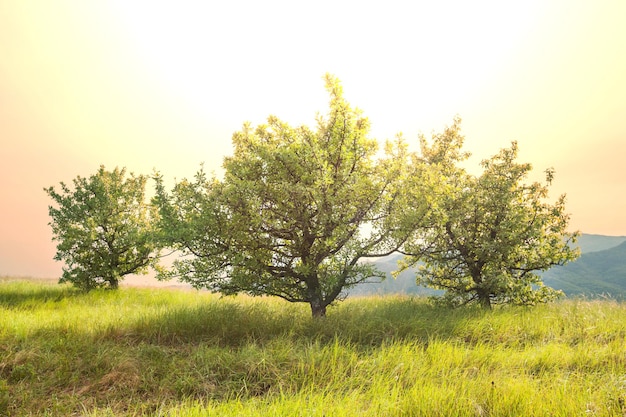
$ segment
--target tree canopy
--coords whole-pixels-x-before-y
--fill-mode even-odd
[[[518,147],[516,142],[480,164],[484,170],[480,176],[471,175],[457,165],[446,165],[439,162],[445,152],[453,157],[442,160],[463,159],[464,155],[459,152],[463,142],[457,122],[444,136],[437,137],[431,147],[423,140],[423,149],[427,161],[438,170],[445,191],[436,195],[433,206],[429,213],[428,228],[422,229],[402,251],[409,256],[403,261],[403,268],[420,263],[418,283],[446,291],[443,299],[454,305],[476,302],[489,309],[493,303],[532,304],[551,300],[560,293],[544,286],[537,272],[546,270],[555,265],[562,265],[578,257],[578,251],[569,244],[576,240],[577,233],[567,233],[569,215],[565,213],[565,196],[560,196],[554,204],[547,202],[548,192],[554,173],[551,169],[546,171],[546,183],[524,182],[532,168],[530,164],[516,162]]]
[[[402,138],[386,144],[384,156],[377,157],[377,141],[369,136],[369,121],[344,100],[341,84],[329,74],[325,78],[330,100],[328,115],[318,118],[316,130],[305,126],[293,127],[274,116],[268,118],[267,123],[254,128],[249,123],[233,135],[234,154],[224,160],[224,179],[209,178],[201,169],[192,181],[184,180],[177,183],[170,194],[165,191],[161,177],[157,177],[158,182],[156,203],[160,206],[163,228],[171,246],[181,252],[182,257],[175,261],[173,270],[161,277],[175,276],[196,286],[228,294],[243,292],[254,295],[274,295],[293,302],[308,302],[313,316],[324,316],[327,306],[343,296],[345,289],[372,278],[385,276],[368,262],[359,262],[365,258],[388,255],[398,249],[407,237],[408,223],[417,221],[426,209],[424,202],[414,198],[411,221],[406,215],[406,199],[403,193],[412,175],[409,154]]]
[[[148,268],[156,265],[158,248],[153,238],[154,234],[152,222],[155,211],[145,200],[146,176],[132,174],[126,179],[126,170],[116,168],[112,171],[107,171],[102,165],[96,174],[86,178],[78,176],[73,181],[73,189],[61,181],[59,192],[53,187],[44,189],[57,205],[49,207],[50,223],[53,233],[53,239],[59,242],[54,260],[65,261],[61,282],[69,282],[82,289],[88,290],[99,287],[117,288],[121,279],[128,274],[147,272]]]
[[[517,142],[481,163],[482,175],[471,175],[462,165],[469,154],[464,151],[459,119],[429,140],[420,135],[421,152],[412,152],[400,134],[379,152],[377,139],[370,137],[370,121],[344,99],[340,82],[328,73],[324,79],[330,99],[327,115],[317,117],[317,127],[292,126],[273,115],[256,128],[247,122],[232,137],[234,152],[223,160],[224,177],[207,176],[202,166],[193,178],[176,182],[171,190],[166,190],[163,176],[155,173],[156,193],[150,206],[144,201],[147,176],[125,176],[125,169],[101,170],[89,178],[76,177],[73,190],[62,182],[60,193],[52,187],[45,189],[58,207],[49,206],[54,239],[59,241],[55,259],[66,261],[62,279],[85,289],[105,286],[115,289],[124,275],[144,272],[152,265],[161,279],[177,278],[194,286],[225,294],[275,295],[291,302],[307,302],[314,317],[324,316],[328,306],[346,295],[346,290],[357,284],[386,277],[370,260],[398,252],[405,255],[399,269],[419,264],[418,283],[446,291],[443,300],[454,305],[476,302],[489,309],[494,303],[534,304],[552,299],[560,294],[543,285],[537,272],[575,259],[579,253],[569,245],[578,235],[567,231],[570,216],[565,213],[565,195],[553,203],[547,202],[554,171],[547,169],[545,183],[526,181],[532,165],[517,162]],[[163,246],[180,254],[169,269],[158,268],[156,257]]]

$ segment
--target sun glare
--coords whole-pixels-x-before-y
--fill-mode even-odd
[[[262,4],[241,1],[236,4],[204,2],[185,2],[173,4],[117,1],[115,7],[130,46],[140,58],[150,76],[174,97],[199,114],[220,115],[238,125],[246,119],[256,123],[263,121],[269,113],[295,123],[313,123],[315,111],[324,110],[326,101],[321,79],[324,72],[332,72],[344,81],[347,98],[372,118],[374,128],[384,137],[392,137],[399,129],[413,133],[414,125],[426,121],[425,131],[445,123],[476,98],[494,76],[503,69],[536,18],[535,6],[504,8],[496,2],[486,2],[470,7],[461,2],[444,5],[415,5],[413,14],[408,14],[393,2],[383,8],[361,7],[348,3],[336,4],[326,1],[296,9],[287,2],[274,1]],[[337,21],[327,10],[342,9],[340,15],[351,16],[351,22]],[[506,19],[492,20],[485,17],[495,9],[506,14]],[[372,80],[372,74],[389,74],[382,79]],[[297,29],[299,38],[291,36]],[[381,48],[382,38],[388,42]],[[356,27],[360,36],[353,36]],[[444,20],[446,25],[434,23]]]

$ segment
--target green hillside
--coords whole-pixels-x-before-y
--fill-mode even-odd
[[[575,245],[580,248],[582,253],[585,254],[590,252],[594,252],[601,251],[615,247],[626,241],[626,236],[609,236],[593,234],[582,234],[578,239]]]
[[[551,287],[561,289],[568,295],[576,295],[580,294],[592,296],[601,295],[609,295],[621,299],[626,296],[626,241],[614,247],[596,252],[583,253],[579,259],[572,263],[561,267],[556,267],[544,273],[544,282]]]
[[[379,269],[387,274],[387,278],[381,282],[375,281],[361,284],[349,291],[350,296],[384,295],[387,294],[424,295],[431,295],[435,293],[432,289],[416,285],[416,269],[412,268],[401,273],[395,280],[390,273],[398,268],[397,263],[403,255],[395,254],[384,258],[373,261]]]
[[[607,295],[621,299],[626,297],[626,236],[609,236],[590,234],[582,234],[576,244],[581,250],[582,255],[579,259],[562,267],[555,267],[543,273],[544,282],[550,287],[564,291],[566,295],[583,295],[592,296]],[[391,272],[397,269],[397,261],[401,259],[401,255],[392,255],[374,261],[381,270],[387,273],[387,279],[382,282],[376,283],[363,284],[349,291],[351,296],[360,296],[378,294],[411,294],[415,295],[434,294],[434,290],[416,285],[415,280],[416,268],[404,272],[395,279],[391,276]]]

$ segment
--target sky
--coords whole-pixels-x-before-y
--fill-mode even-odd
[[[102,164],[108,169],[123,167],[137,174],[151,174],[155,169],[171,180],[191,177],[201,165],[219,174],[222,159],[232,152],[231,136],[246,121],[259,125],[272,113],[294,125],[313,125],[317,113],[324,113],[328,102],[322,77],[329,71],[342,81],[346,99],[371,119],[372,135],[382,142],[400,132],[415,145],[419,133],[441,132],[458,114],[474,166],[516,140],[520,148],[519,161],[532,163],[537,180],[548,167],[556,170],[550,198],[566,193],[571,230],[608,235],[626,235],[626,24],[625,0],[438,1],[256,1],[26,0],[0,0],[0,275],[60,278],[62,263],[53,260],[56,245],[49,225],[48,206],[52,201],[42,189],[95,173]]]

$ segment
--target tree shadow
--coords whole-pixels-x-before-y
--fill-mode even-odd
[[[326,318],[311,318],[308,305],[283,303],[278,309],[275,303],[266,303],[262,301],[243,303],[227,299],[215,299],[203,305],[191,308],[181,307],[156,316],[143,318],[124,328],[110,329],[104,338],[120,338],[132,343],[146,343],[171,346],[181,344],[206,344],[215,346],[236,348],[250,343],[260,345],[288,340],[297,343],[327,343],[336,341],[364,348],[376,347],[396,341],[414,341],[426,343],[432,338],[445,339],[455,338],[456,330],[466,322],[484,314],[484,310],[476,308],[449,309],[429,304],[424,298],[387,296],[356,300],[331,308]]]
[[[349,299],[329,308],[328,315],[323,318],[312,318],[308,306],[302,303],[290,303],[265,297],[243,299],[227,297],[207,299],[205,304],[167,308],[158,313],[143,315],[133,321],[93,328],[83,334],[81,329],[75,328],[68,332],[68,328],[56,329],[67,337],[80,339],[107,340],[114,343],[151,344],[168,346],[198,344],[235,348],[249,344],[263,345],[283,340],[306,344],[336,341],[365,348],[370,348],[397,341],[409,340],[426,343],[432,338],[447,339],[458,337],[458,328],[486,313],[480,308],[451,309],[430,304],[423,296],[371,296],[362,298]],[[78,297],[86,294],[68,285],[33,285],[31,281],[0,282],[0,307],[8,309],[29,310],[43,308],[47,305]],[[45,333],[56,330],[48,328],[41,330]]]
[[[54,302],[59,302],[65,299],[75,297],[82,292],[68,285],[50,285],[48,282],[37,285],[35,280],[17,280],[6,280],[0,281],[0,307],[11,309],[30,309],[41,308],[45,303]]]

